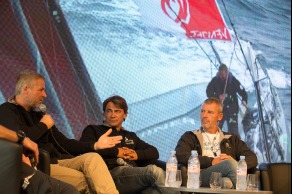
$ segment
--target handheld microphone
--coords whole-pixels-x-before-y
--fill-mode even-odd
[[[39,108],[40,112],[42,112],[43,115],[47,114],[46,113],[46,105],[44,104],[40,104],[38,108]]]
[[[116,163],[121,166],[133,167],[131,165],[126,162],[123,158],[117,158]]]

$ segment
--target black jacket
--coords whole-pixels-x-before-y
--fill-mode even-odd
[[[242,97],[242,101],[246,101],[247,104],[247,94],[244,88],[236,78],[229,71],[229,73],[225,94],[224,107],[223,112],[227,111],[232,114],[233,113],[238,113],[239,108],[238,101],[237,93]],[[224,93],[224,89],[225,87],[226,81],[221,80],[217,74],[211,81],[208,85],[206,91],[207,97],[214,97],[218,99],[220,95]]]
[[[191,154],[191,150],[197,150],[200,162],[200,165],[202,169],[212,166],[212,162],[213,158],[212,157],[202,156],[202,149],[203,141],[202,130],[191,131],[185,132],[181,137],[176,147],[176,155],[179,163],[183,165],[187,166],[189,158]],[[250,169],[256,167],[258,163],[257,157],[253,151],[237,136],[227,133],[220,131],[220,145],[221,153],[224,153],[230,156],[237,161],[239,161],[241,155],[244,156],[247,164],[247,168]]]
[[[159,154],[157,149],[153,146],[145,142],[138,137],[134,132],[130,132],[122,128],[119,132],[113,127],[113,132],[109,136],[116,136],[121,135],[123,138],[120,144],[118,144],[114,147],[108,149],[100,150],[99,153],[103,158],[108,166],[109,169],[111,169],[118,166],[116,162],[118,153],[118,148],[125,147],[135,150],[138,156],[138,161],[125,161],[129,164],[135,167],[138,166],[140,167],[155,163],[155,161],[159,158]],[[80,139],[80,141],[91,142],[95,142],[105,133],[112,127],[105,125],[88,125],[84,130]]]
[[[49,131],[43,122],[39,122],[42,117],[42,113],[33,111],[29,112],[25,110],[22,106],[18,105],[14,102],[7,102],[0,105],[0,124],[14,131],[23,130],[30,139],[38,144],[39,148],[43,149],[49,152],[51,159],[51,163],[57,163],[57,160],[60,159],[70,158],[74,156],[88,152],[94,151],[93,148],[94,148],[93,143],[80,142],[74,139],[70,139],[63,135],[54,125]],[[66,153],[63,149],[70,153],[70,155]]]

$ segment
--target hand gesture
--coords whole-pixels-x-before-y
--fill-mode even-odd
[[[120,143],[122,139],[122,136],[110,136],[112,137],[108,136],[111,134],[112,130],[113,129],[109,129],[106,133],[102,135],[94,145],[94,150],[99,150],[103,149],[110,148],[114,147],[115,145]]]

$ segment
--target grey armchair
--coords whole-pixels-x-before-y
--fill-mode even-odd
[[[264,163],[259,166],[260,172],[260,178],[262,189],[262,190],[269,191],[273,191],[273,194],[287,194],[291,193],[291,163]]]
[[[0,193],[15,194],[21,193],[20,192],[21,176],[20,174],[21,170],[22,150],[22,146],[19,145],[15,143],[0,139]]]
[[[0,140],[0,194],[16,194],[20,193],[21,179],[21,172],[22,152],[22,146],[18,144],[8,141],[1,139]],[[37,167],[39,170],[49,175],[50,175],[50,156],[48,152],[40,149],[40,153],[39,157],[40,161]]]

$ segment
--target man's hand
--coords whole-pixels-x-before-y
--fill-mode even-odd
[[[212,165],[214,165],[219,163],[225,160],[233,158],[229,155],[224,154],[220,154],[220,156],[213,159],[212,161]]]
[[[246,101],[242,101],[242,105],[246,107],[247,107],[247,105]]]
[[[32,166],[30,161],[29,157],[28,157],[23,154],[22,155],[22,162],[28,164],[26,165]]]
[[[49,129],[53,127],[54,125],[54,121],[52,117],[50,116],[52,115],[46,114],[45,114],[40,121],[40,122],[44,123],[47,127]]]
[[[32,155],[35,160],[36,164],[39,162],[39,154],[38,145],[34,142],[29,139],[30,138],[25,137],[22,143],[22,144],[27,150],[31,151],[33,155]]]
[[[115,136],[109,137],[110,133],[111,135],[112,129],[109,129],[106,133],[102,135],[94,145],[94,149],[95,151],[103,149],[110,148],[114,147],[115,145],[120,143],[122,139],[122,136]]]
[[[119,153],[117,157],[125,159],[134,160],[138,160],[138,156],[135,150],[125,147],[121,148],[119,148]]]

